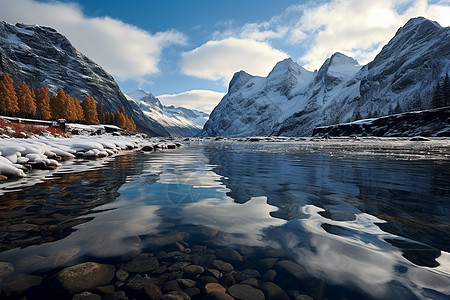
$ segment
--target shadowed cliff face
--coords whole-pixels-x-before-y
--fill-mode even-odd
[[[105,111],[117,111],[123,106],[129,116],[133,118],[139,130],[154,136],[165,136],[170,135],[160,124],[144,115],[137,105],[128,101],[111,75],[94,62],[75,49],[65,37],[52,28],[37,26],[30,26],[19,24],[15,26],[1,21],[0,26],[0,72],[10,74],[16,84],[24,81],[31,87],[36,89],[46,85],[52,93],[56,92],[58,88],[62,88],[67,93],[81,100],[86,96],[92,96],[97,101],[101,100]]]

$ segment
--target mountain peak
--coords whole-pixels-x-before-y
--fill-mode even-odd
[[[235,73],[229,84],[229,92],[237,90],[250,80],[250,79],[254,77],[254,76],[251,75],[242,70],[240,71]]]
[[[335,52],[330,58],[330,64],[333,65],[359,65],[358,61],[355,59],[339,52]]]
[[[401,28],[407,28],[419,26],[423,24],[426,24],[434,26],[438,28],[439,28],[443,27],[438,23],[435,21],[430,20],[424,17],[414,17],[416,18],[412,18]]]

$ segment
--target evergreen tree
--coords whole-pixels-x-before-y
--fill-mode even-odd
[[[66,99],[67,99],[64,111],[64,118],[69,121],[76,121],[78,120],[77,116],[78,118],[77,110],[75,102],[76,100],[72,97],[70,95],[66,94]]]
[[[66,109],[65,107],[67,103],[67,96],[63,90],[64,89],[60,88],[57,94],[52,95],[50,99],[50,108],[51,114],[53,119],[61,119],[65,118],[65,113]]]
[[[46,87],[42,87],[36,91],[36,97],[35,95],[36,103],[36,117],[39,119],[47,120],[51,119],[50,106],[50,99],[48,96],[48,88]]]
[[[74,100],[75,109],[76,113],[76,120],[80,122],[85,120],[83,109],[80,102],[76,97]]]
[[[96,106],[94,98],[90,97],[85,97],[82,102],[81,107],[82,105],[85,120],[87,124],[99,124],[99,122],[97,114]]]
[[[105,122],[105,114],[103,110],[103,107],[102,102],[100,99],[97,104],[97,113],[98,119],[100,123],[100,124],[104,124]]]
[[[444,97],[443,90],[440,84],[438,83],[436,87],[436,89],[432,99],[432,108],[438,108],[443,106],[444,104]]]
[[[121,110],[118,110],[115,115],[115,125],[121,128],[125,128],[126,126],[126,121],[125,116]]]
[[[7,74],[1,74],[0,77],[0,114],[5,115],[12,116],[19,111],[18,102],[12,78]]]
[[[402,112],[402,109],[398,101],[394,109],[393,110],[393,114],[398,114]]]
[[[443,105],[446,106],[450,105],[450,81],[448,73],[447,73],[443,83],[442,89],[443,97]]]
[[[35,99],[33,98],[31,90],[28,87],[24,81],[16,88],[16,93],[18,100],[19,116],[24,117],[34,117],[36,112],[36,110]]]

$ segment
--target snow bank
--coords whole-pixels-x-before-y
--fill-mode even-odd
[[[72,159],[76,157],[93,158],[106,157],[116,154],[122,150],[129,150],[141,147],[145,142],[144,138],[138,136],[136,137],[112,136],[107,135],[103,136],[78,136],[70,138],[41,137],[38,139],[26,139],[14,138],[0,139],[0,172],[1,178],[15,178],[26,177],[26,172],[32,169],[54,169],[62,165],[57,161]]]

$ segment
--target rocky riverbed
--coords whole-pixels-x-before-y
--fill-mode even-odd
[[[41,275],[14,273],[14,266],[5,262],[0,263],[0,274],[3,278],[1,289],[2,296],[6,299],[95,299],[236,299],[245,300],[262,299],[275,299],[279,300],[288,299],[302,300],[323,299],[326,288],[325,283],[310,277],[305,269],[293,261],[283,257],[283,252],[273,251],[262,253],[262,249],[242,246],[238,249],[223,247],[218,248],[200,244],[192,245],[181,238],[189,236],[189,233],[178,232],[169,236],[171,240],[179,240],[154,251],[128,253],[114,263],[90,261],[60,269]],[[211,230],[202,234],[216,235],[217,231]],[[136,236],[132,241],[138,245],[141,239]]]

